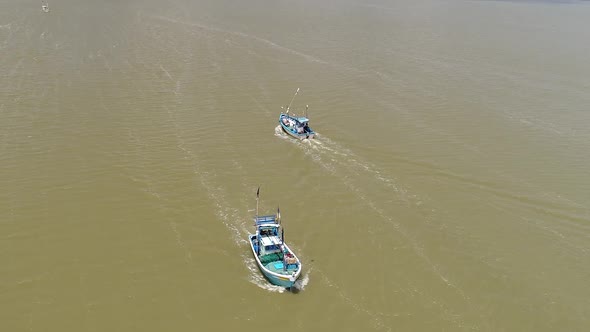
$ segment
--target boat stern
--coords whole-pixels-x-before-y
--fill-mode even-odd
[[[290,288],[293,287],[298,278],[300,273],[299,274],[300,269],[295,274],[287,276],[287,275],[283,276],[267,275],[267,277],[274,285],[286,288]]]

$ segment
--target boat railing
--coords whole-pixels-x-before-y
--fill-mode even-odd
[[[258,225],[270,223],[277,223],[276,215],[268,215],[264,216],[256,216],[254,219],[256,225]]]

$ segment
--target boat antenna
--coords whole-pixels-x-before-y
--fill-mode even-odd
[[[259,200],[259,196],[260,186],[259,186],[256,193],[256,217],[258,217],[258,212]]]
[[[298,87],[294,95],[293,96],[291,101],[287,107],[287,113],[289,112],[290,108],[295,97],[298,93],[300,89]]]
[[[281,217],[280,212],[280,208],[278,205],[277,210],[276,219],[280,225]]]

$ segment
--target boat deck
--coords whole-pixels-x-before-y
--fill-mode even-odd
[[[264,267],[272,272],[283,275],[291,275],[295,272],[300,268],[299,264],[288,264],[286,270],[284,267],[284,261],[283,263],[284,254],[280,252],[270,253],[271,254],[262,255],[258,257],[261,263]],[[255,235],[250,235],[249,237],[253,246],[256,237]]]
[[[287,275],[291,275],[294,272],[298,270],[298,266],[294,264],[289,264],[287,268],[288,269],[284,269],[284,266],[282,261],[276,261],[266,264],[265,266],[267,269],[275,273]]]
[[[314,138],[316,133],[309,127],[307,123],[310,120],[305,117],[300,117],[290,116],[286,114],[281,114],[279,117],[279,122],[282,128],[289,134],[298,138]]]

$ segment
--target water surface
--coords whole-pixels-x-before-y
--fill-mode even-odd
[[[0,313],[2,331],[259,330],[262,325],[288,331],[423,331],[442,330],[573,331],[590,329],[590,179],[587,166],[590,162],[590,61],[590,5],[584,2],[534,1],[186,1],[53,1],[45,14],[37,3],[0,0]],[[261,186],[261,212],[273,213],[280,204],[287,241],[304,263],[304,272],[295,294],[267,284],[254,264],[246,239],[253,226],[256,187]],[[317,140],[297,142],[276,129],[278,113],[299,86],[301,91],[292,105],[298,111],[309,105],[310,125],[320,134]]]

